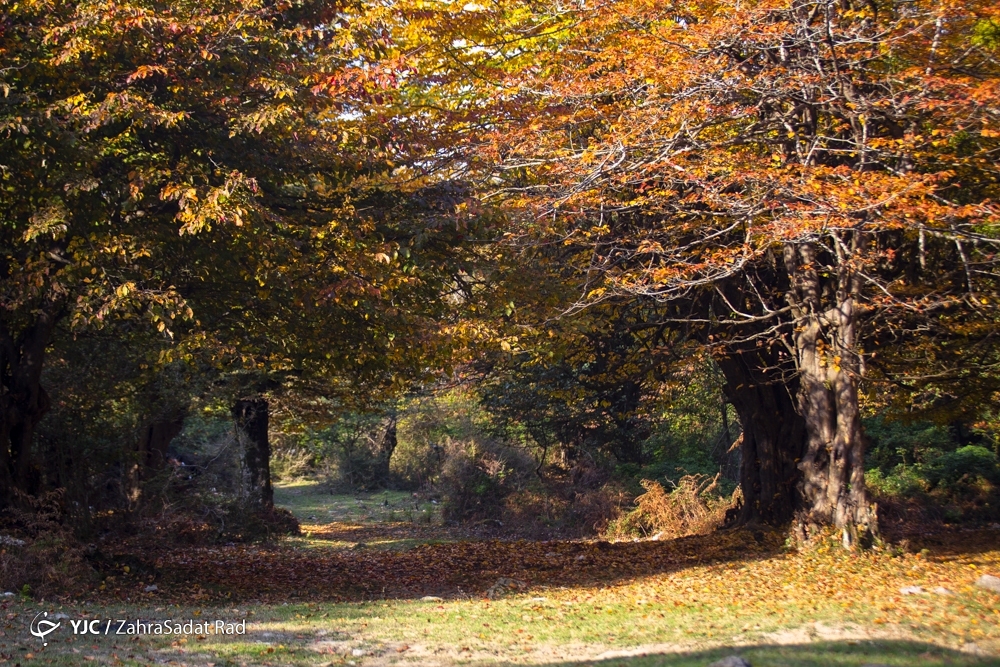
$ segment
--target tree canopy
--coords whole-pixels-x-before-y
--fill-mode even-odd
[[[620,460],[642,461],[638,406],[689,349],[715,359],[743,426],[740,522],[835,524],[849,546],[878,531],[865,483],[861,405],[877,386],[920,392],[943,413],[995,391],[997,305],[1000,9],[988,2],[769,0],[700,4],[608,1],[576,3],[280,2],[69,2],[34,0],[10,4],[0,38],[0,235],[0,499],[29,486],[33,433],[51,403],[42,379],[46,354],[93,328],[150,348],[141,364],[154,374],[176,360],[232,380],[234,399],[283,383],[299,392],[364,403],[455,372],[478,355],[493,408],[527,416],[539,435],[567,445],[595,432]]]
[[[470,42],[466,51],[506,57],[481,88],[498,101],[483,154],[493,195],[520,216],[518,232],[527,243],[558,243],[578,248],[585,288],[569,311],[622,297],[674,304],[675,311],[663,319],[691,329],[730,368],[730,392],[777,383],[789,388],[794,401],[769,408],[789,424],[802,417],[801,440],[787,432],[751,456],[761,469],[749,484],[786,487],[776,494],[784,508],[798,506],[808,521],[841,525],[849,544],[857,538],[855,527],[872,524],[864,488],[858,382],[894,375],[879,348],[910,349],[941,343],[943,329],[963,338],[966,348],[991,337],[996,307],[997,191],[997,13],[992,3],[938,3],[720,2],[696,7],[669,3],[609,2],[575,8],[552,5],[516,18],[515,7],[493,11],[494,26],[517,47]],[[744,417],[765,409],[759,398],[751,402]],[[546,19],[554,36],[539,40]],[[779,516],[758,507],[761,518]]]
[[[357,381],[373,393],[427,375],[435,349],[447,339],[444,298],[468,259],[461,247],[471,223],[454,218],[461,187],[412,177],[401,184],[390,179],[403,151],[395,127],[371,110],[401,71],[385,54],[388,40],[381,10],[361,4],[337,6],[326,3],[195,3],[28,2],[11,5],[3,37],[2,226],[3,235],[0,375],[3,380],[2,494],[27,485],[32,433],[50,403],[41,381],[45,354],[58,325],[77,330],[144,322],[160,333],[161,363],[196,357],[222,370],[297,377],[343,395]]]

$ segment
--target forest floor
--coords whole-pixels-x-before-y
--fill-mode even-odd
[[[1000,529],[954,530],[912,538],[909,552],[889,549],[858,554],[824,547],[798,553],[786,547],[782,534],[743,530],[664,541],[505,541],[476,539],[441,525],[436,505],[401,493],[337,496],[325,494],[317,484],[302,482],[277,488],[276,503],[292,510],[302,523],[303,536],[260,545],[203,546],[118,544],[116,572],[82,601],[6,600],[0,603],[6,619],[0,638],[0,665],[50,665],[331,666],[501,664],[704,667],[725,656],[740,655],[754,666],[1000,665],[1000,595],[973,586],[982,573],[1000,574]],[[192,621],[192,634],[164,636],[130,633],[129,623],[166,621]],[[61,623],[43,641],[28,631],[35,619]],[[245,623],[245,634],[232,636],[213,634],[214,622]],[[81,619],[97,620],[98,634],[73,634]],[[199,634],[195,623],[212,624]]]

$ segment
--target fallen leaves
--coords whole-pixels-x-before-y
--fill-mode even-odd
[[[933,603],[921,595],[900,595],[900,589],[911,585],[968,594],[981,571],[1000,571],[1000,545],[969,555],[951,554],[939,547],[934,555],[853,554],[834,549],[797,553],[785,551],[780,533],[767,534],[762,541],[738,531],[668,541],[615,543],[593,542],[469,541],[423,545],[405,552],[303,549],[287,544],[174,548],[161,554],[155,563],[162,594],[183,604],[216,599],[265,601],[344,601],[383,598],[418,599],[515,595],[529,589],[564,586],[584,590],[614,586],[630,607],[663,605],[703,612],[707,606],[727,613],[771,609],[779,619],[823,608],[889,622],[925,620],[923,607],[933,604],[938,610],[961,605],[950,596],[936,596]],[[103,594],[120,598],[133,594],[125,579]],[[985,538],[1000,541],[995,533]],[[950,623],[945,612],[940,620]]]
[[[161,553],[154,566],[160,573],[159,585],[165,594],[189,602],[220,597],[233,600],[349,600],[382,597],[418,598],[433,593],[453,598],[460,589],[466,595],[517,593],[537,585],[591,586],[653,574],[675,572],[693,564],[736,561],[777,556],[781,551],[781,536],[775,535],[761,544],[741,532],[660,542],[507,542],[495,540],[422,545],[405,552],[370,550],[333,551],[302,549],[283,544],[175,548]],[[120,586],[106,592],[119,597],[133,592]]]
[[[1000,572],[1000,533],[959,531],[914,540],[916,554],[887,550],[853,554],[838,548],[789,551],[781,533],[727,531],[666,541],[621,542],[468,540],[421,545],[409,550],[317,548],[292,539],[265,545],[184,546],[117,544],[116,560],[133,562],[133,575],[119,576],[97,597],[103,600],[138,598],[152,576],[158,582],[162,601],[196,607],[221,601],[230,606],[240,600],[263,604],[306,603],[292,612],[296,623],[335,622],[340,627],[356,613],[321,611],[314,603],[349,602],[383,601],[407,600],[397,611],[362,612],[349,626],[360,635],[380,638],[388,631],[403,646],[422,644],[430,637],[454,639],[454,651],[466,645],[476,652],[504,642],[611,644],[658,643],[666,638],[686,645],[739,636],[746,641],[808,641],[817,624],[824,623],[831,637],[918,637],[960,646],[970,642],[1000,641],[1000,595],[972,586],[983,573]],[[141,562],[146,552],[159,554],[155,564]],[[393,526],[366,526],[373,536]],[[340,534],[338,525],[326,529],[331,537]],[[900,590],[909,587],[923,593],[904,595]]]

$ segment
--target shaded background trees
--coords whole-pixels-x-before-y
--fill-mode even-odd
[[[489,219],[455,222],[456,192],[445,183],[409,178],[403,192],[387,180],[398,159],[393,125],[360,112],[395,76],[392,62],[375,63],[387,44],[378,11],[359,6],[223,3],[208,4],[19,3],[12,11],[3,44],[4,123],[2,305],[0,496],[8,504],[16,491],[32,493],[67,484],[66,474],[91,472],[86,450],[63,441],[70,433],[47,430],[45,452],[37,449],[35,429],[54,401],[76,415],[86,410],[134,415],[116,455],[120,469],[138,467],[136,480],[155,474],[191,400],[208,391],[236,405],[254,405],[291,381],[299,393],[373,401],[433,372],[448,346],[439,324],[451,306],[444,300],[469,259],[462,242]],[[97,422],[63,413],[61,417],[92,430]]]

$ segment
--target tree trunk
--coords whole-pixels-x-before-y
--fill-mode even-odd
[[[735,408],[742,426],[740,483],[743,496],[743,505],[731,523],[737,525],[765,524],[778,526],[790,522],[798,505],[798,485],[800,474],[797,464],[805,448],[806,423],[797,412],[794,400],[794,379],[791,386],[782,378],[776,358],[759,350],[734,351],[716,360],[726,379],[724,391]]]
[[[799,375],[798,409],[806,423],[806,448],[799,467],[802,473],[800,485],[803,509],[797,521],[796,531],[800,540],[807,540],[812,526],[833,525],[841,530],[844,546],[850,548],[862,540],[877,536],[877,519],[866,490],[863,471],[864,441],[860,420],[857,386],[859,366],[856,344],[857,315],[855,309],[858,281],[848,270],[848,262],[841,254],[842,240],[834,239],[837,248],[836,271],[832,284],[821,285],[817,252],[814,244],[790,244],[785,247],[784,260],[792,285],[787,297],[795,318],[793,338]],[[833,305],[823,309],[824,296]]]
[[[140,500],[142,489],[142,483],[164,467],[169,443],[182,431],[187,409],[179,409],[159,417],[146,424],[140,432],[136,448],[136,459],[131,471],[130,479],[131,489],[129,495],[130,501],[134,503]]]
[[[40,309],[33,324],[22,332],[16,339],[12,338],[5,323],[0,320],[0,507],[9,505],[16,489],[30,494],[36,491],[33,482],[37,482],[38,476],[32,474],[31,447],[36,426],[51,407],[49,398],[41,384],[41,376],[45,352],[56,323],[56,304],[51,304],[51,309]]]
[[[271,510],[273,506],[273,493],[269,471],[270,449],[268,435],[269,409],[268,400],[261,398],[238,399],[231,411],[234,419],[237,441],[240,447],[243,471],[243,492],[248,504],[263,510]]]
[[[373,460],[373,469],[371,475],[371,483],[375,486],[385,485],[390,476],[390,467],[391,457],[397,445],[397,416],[392,413],[384,429],[374,443]]]
[[[172,414],[166,415],[148,424],[141,433],[138,448],[144,468],[150,472],[155,472],[163,468],[166,463],[167,450],[171,442],[183,429],[186,411],[179,411]]]
[[[576,421],[567,420],[559,423],[556,428],[558,443],[558,453],[560,465],[566,469],[571,468],[579,456],[584,437],[581,427]],[[544,434],[534,437],[538,443],[547,442],[544,429],[540,429]]]

